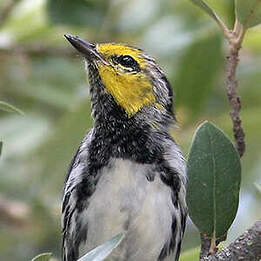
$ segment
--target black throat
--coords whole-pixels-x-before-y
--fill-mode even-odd
[[[88,171],[97,170],[108,164],[110,158],[117,158],[128,159],[138,163],[149,164],[156,163],[162,156],[162,147],[156,139],[153,131],[147,123],[140,124],[133,118],[129,118],[123,115],[119,116],[122,112],[115,108],[115,111],[111,112],[111,114],[104,117],[98,118],[95,121],[93,136],[90,146],[89,153],[89,160],[91,169]]]
[[[136,117],[136,115],[129,117],[123,109],[116,103],[114,99],[106,90],[101,80],[95,65],[90,64],[88,67],[90,84],[91,87],[92,115],[94,119],[94,130],[92,139],[89,150],[89,171],[91,172],[99,169],[108,164],[110,158],[118,158],[127,159],[139,163],[148,164],[155,163],[162,158],[163,149],[160,140],[163,134],[156,130],[147,122]],[[163,135],[168,135],[166,131]]]

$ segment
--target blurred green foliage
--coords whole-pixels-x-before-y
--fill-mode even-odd
[[[209,119],[232,137],[232,128],[228,112],[229,108],[224,90],[226,45],[215,22],[189,1],[157,0],[115,0],[105,1],[83,0],[72,1],[66,0],[22,0],[18,1],[2,0],[0,4],[0,100],[21,109],[25,114],[24,116],[7,112],[0,111],[0,140],[4,142],[0,162],[0,205],[6,212],[1,211],[0,220],[0,260],[29,260],[38,253],[49,251],[60,258],[60,206],[65,175],[69,163],[81,140],[92,124],[86,77],[82,60],[63,38],[63,34],[68,33],[76,34],[87,40],[95,42],[119,41],[140,47],[156,58],[165,71],[176,92],[176,109],[179,127],[172,132],[186,155],[188,151],[193,131],[202,120]],[[246,134],[247,150],[242,160],[242,189],[238,214],[226,241],[231,241],[253,223],[261,214],[259,198],[254,188],[254,183],[260,184],[261,176],[261,151],[260,147],[261,111],[261,36],[261,27],[257,26],[249,31],[244,42],[238,74],[239,80],[239,90],[242,101],[242,119]],[[198,233],[189,221],[183,251],[199,244]],[[231,6],[220,8],[220,0],[207,1],[230,26],[234,18],[229,11]],[[8,4],[16,2],[8,9]]]
[[[184,52],[183,56],[180,58],[180,62],[175,80],[177,106],[183,105],[190,111],[191,115],[197,116],[203,107],[206,100],[213,89],[217,75],[221,68],[222,63],[221,48],[222,43],[221,36],[216,33],[213,34],[209,33],[196,40],[183,50]],[[198,76],[202,74],[202,78]]]
[[[196,248],[190,249],[186,251],[184,251],[179,260],[180,261],[193,261],[198,260],[199,255],[200,251],[200,248],[198,247]]]
[[[83,26],[87,26],[99,28],[104,21],[107,11],[109,7],[110,1],[103,0],[99,1],[91,0],[87,1],[79,0],[70,1],[72,0],[62,0],[64,1],[56,0],[48,0],[47,3],[47,9],[48,19],[54,24],[70,25]]]

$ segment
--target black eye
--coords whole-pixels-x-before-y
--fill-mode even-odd
[[[139,66],[136,60],[130,56],[128,55],[122,55],[116,58],[117,62],[117,63],[121,64],[123,66],[128,68],[132,68],[134,70],[138,70],[139,68]]]
[[[125,56],[121,56],[118,58],[118,62],[122,65],[126,67],[133,67],[133,65],[135,65],[137,63],[132,57],[128,55],[123,55]]]

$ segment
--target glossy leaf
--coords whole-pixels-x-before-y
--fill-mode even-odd
[[[188,175],[187,202],[190,216],[194,224],[198,227],[199,231],[207,234],[207,236],[222,240],[226,239],[226,234],[234,219],[238,209],[240,183],[241,177],[241,168],[240,159],[237,151],[227,136],[222,131],[212,124],[208,122],[204,122],[197,130],[194,137],[188,160]]]
[[[205,1],[199,0],[191,0],[191,2],[192,2],[196,5],[198,6],[209,15],[214,19],[217,20],[217,15],[209,6]]]
[[[24,115],[24,114],[21,110],[10,104],[2,101],[0,101],[0,110],[8,112],[18,113],[19,114]]]
[[[177,73],[175,81],[173,85],[176,91],[176,98],[177,106],[184,106],[190,111],[193,116],[197,115],[201,110],[206,102],[208,96],[216,81],[216,77],[218,72],[221,67],[223,58],[221,48],[222,43],[220,35],[214,33],[213,35],[206,37],[198,39],[187,48],[184,52],[184,54],[178,67],[179,69]]]
[[[252,27],[261,23],[261,0],[235,0],[236,6],[236,16],[239,21],[246,29],[250,27]]]
[[[235,11],[234,13],[235,4],[233,0],[205,0],[206,4],[220,17],[229,28],[233,28],[235,19]]]
[[[110,255],[113,250],[114,249],[120,244],[124,237],[124,235],[125,234],[121,233],[116,236],[112,238],[108,241],[102,245],[99,246],[94,249],[79,259],[77,260],[80,261],[101,261],[103,260]]]
[[[44,253],[40,254],[33,258],[32,261],[49,261],[51,256],[52,256],[52,253]]]
[[[55,24],[79,25],[84,26],[91,26],[100,27],[103,23],[104,19],[106,15],[106,11],[108,8],[109,1],[103,0],[99,1],[93,0],[84,1],[86,0],[61,0],[63,1],[57,0],[48,0],[47,4],[47,8],[50,21]]]

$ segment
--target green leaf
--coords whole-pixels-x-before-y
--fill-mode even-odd
[[[40,254],[33,258],[32,261],[49,261],[49,260],[52,255],[52,253],[44,253]]]
[[[0,110],[8,112],[18,113],[19,114],[24,115],[24,113],[19,109],[13,106],[8,103],[1,101],[0,102]]]
[[[206,102],[209,95],[216,82],[217,73],[221,67],[223,58],[222,55],[222,42],[219,34],[212,34],[197,40],[185,49],[184,54],[178,67],[179,69],[177,73],[175,81],[173,85],[175,86],[177,107],[181,105],[186,107],[193,116],[197,115],[201,110]]]
[[[261,23],[261,0],[235,0],[236,8],[236,16],[238,20],[244,27],[246,29],[250,27],[252,27]]]
[[[198,227],[199,231],[205,233],[210,237],[221,240],[225,240],[227,232],[233,221],[237,212],[239,199],[239,195],[241,176],[241,168],[240,159],[237,151],[227,136],[222,131],[209,122],[205,122],[198,127],[194,137],[188,160],[188,173],[187,202],[190,216],[194,224]]]
[[[121,233],[116,236],[112,238],[108,241],[102,245],[99,246],[94,249],[79,259],[77,260],[80,261],[101,261],[108,257],[113,250],[114,249],[120,244],[124,237],[124,235],[125,234]]]
[[[192,2],[196,5],[198,6],[209,15],[215,20],[217,20],[217,14],[209,7],[210,6],[206,4],[205,1],[199,0],[191,0],[191,2]]]
[[[3,143],[1,140],[0,145],[0,154],[1,156]]]
[[[234,13],[235,8],[235,4],[233,0],[205,0],[206,4],[223,20],[225,24],[227,24],[229,28],[233,28],[235,20],[235,11]]]
[[[47,5],[47,9],[50,21],[55,24],[77,25],[84,26],[94,27],[100,28],[103,23],[106,16],[106,12],[108,9],[109,1],[105,0],[98,0],[100,1],[92,0],[61,0],[63,1],[57,0],[48,0]]]

